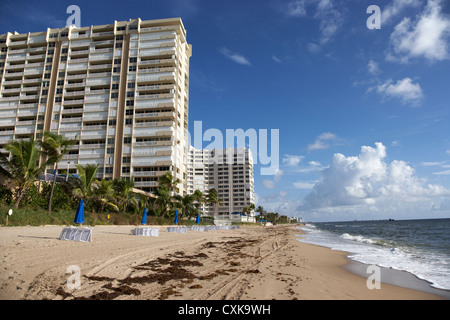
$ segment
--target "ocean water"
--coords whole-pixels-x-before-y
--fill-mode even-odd
[[[299,241],[319,245],[333,249],[349,252],[349,259],[363,263],[410,272],[419,278],[430,282],[433,287],[440,289],[450,290],[450,219],[429,219],[425,220],[367,221],[312,223],[300,228],[306,232],[305,238],[299,238]]]

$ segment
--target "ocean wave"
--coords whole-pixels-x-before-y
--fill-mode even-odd
[[[347,240],[358,241],[356,242],[371,244],[377,244],[377,242],[371,239],[367,238],[364,237],[360,235],[354,236],[347,233],[345,233],[340,236],[340,237]]]
[[[334,250],[341,250],[349,253],[349,259],[363,263],[376,265],[383,267],[406,271],[415,275],[419,278],[430,282],[433,287],[441,289],[450,290],[450,283],[448,275],[448,259],[440,253],[434,253],[418,247],[408,246],[392,240],[372,238],[360,235],[353,235],[349,233],[338,234],[307,225],[308,226],[300,228],[307,233],[300,241],[328,247]]]

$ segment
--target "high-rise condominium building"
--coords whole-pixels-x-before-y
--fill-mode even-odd
[[[201,212],[205,215],[214,216],[215,218],[254,222],[255,220],[254,210],[244,216],[242,215],[244,207],[249,206],[255,203],[253,167],[253,159],[250,149],[244,148],[212,149],[214,150],[199,149],[189,146],[188,167],[188,193],[193,194],[195,190],[199,190],[206,194],[210,188],[216,189],[219,199],[220,205],[208,204],[202,204]]]
[[[60,171],[76,172],[75,164],[99,164],[99,176],[107,178],[134,177],[136,187],[152,193],[157,186],[158,177],[167,171],[171,171],[174,177],[179,178],[178,193],[185,194],[187,189],[187,144],[189,89],[189,60],[192,48],[186,41],[186,32],[180,18],[144,21],[135,19],[104,25],[76,28],[49,29],[43,32],[20,34],[16,32],[0,35],[0,148],[10,140],[31,137],[41,139],[44,131],[52,131],[70,138],[78,138],[79,142],[59,165]]]

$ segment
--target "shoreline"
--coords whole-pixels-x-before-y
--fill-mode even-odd
[[[173,300],[345,300],[445,299],[441,296],[382,283],[382,290],[367,290],[365,278],[344,268],[350,263],[346,253],[298,241],[297,236],[302,231],[288,224],[268,227],[243,226],[239,229],[202,232],[189,231],[184,234],[166,232],[166,226],[148,226],[160,228],[159,237],[131,236],[130,231],[137,226],[93,226],[93,241],[87,243],[58,240],[62,226],[0,228],[0,268],[0,299],[39,300],[43,299],[66,300],[78,299]],[[68,277],[67,268],[74,265],[79,267],[81,276],[81,288],[69,290],[67,284]]]
[[[413,274],[407,271],[400,270],[396,270],[391,268],[380,267],[381,273],[381,284],[388,284],[396,286],[415,290],[428,293],[439,296],[447,300],[450,300],[450,290],[441,289],[432,287],[430,282],[419,278]],[[345,269],[366,279],[368,275],[366,272],[368,265],[360,262],[354,261],[349,258],[348,264],[343,267]]]
[[[412,273],[404,270],[398,270],[386,267],[378,266],[380,270],[381,285],[386,284],[408,289],[419,291],[435,295],[447,300],[450,300],[450,290],[436,288],[432,287],[432,283],[418,277]],[[342,252],[347,257],[347,264],[343,265],[342,268],[362,278],[367,279],[370,275],[367,271],[369,264],[353,260],[349,256],[354,253],[334,249],[316,244],[311,244],[334,251]],[[305,235],[305,231],[299,228],[297,229],[302,233],[297,236],[301,237]]]

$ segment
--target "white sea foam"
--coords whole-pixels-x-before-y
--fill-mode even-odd
[[[420,278],[429,282],[436,288],[450,290],[450,282],[448,261],[442,259],[441,255],[426,251],[424,251],[419,248],[403,247],[399,246],[393,247],[390,242],[384,241],[377,239],[371,239],[358,235],[351,235],[347,233],[341,234],[334,233],[326,230],[321,230],[312,225],[308,225],[300,228],[306,232],[306,236],[298,239],[299,241],[318,245],[330,248],[336,250],[344,251],[349,253],[349,258],[362,263],[380,266],[409,272]]]

